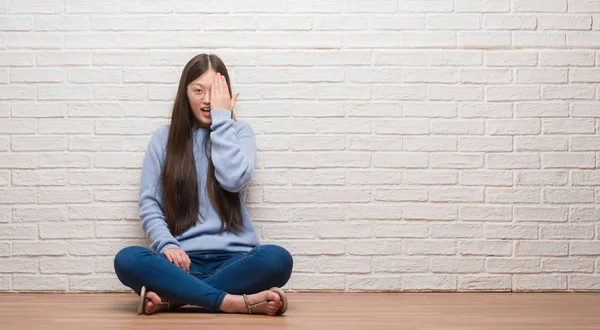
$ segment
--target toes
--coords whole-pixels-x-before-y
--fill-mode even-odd
[[[272,291],[268,291],[267,295],[267,299],[271,301],[274,301],[279,303],[281,299],[280,298],[279,294],[276,293]]]

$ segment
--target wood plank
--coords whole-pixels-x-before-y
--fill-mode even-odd
[[[138,316],[135,311],[136,295],[119,293],[107,294],[2,293],[0,297],[0,329],[18,330],[41,329],[142,329],[146,330],[183,329],[188,326],[194,329],[328,329],[462,329],[494,330],[499,329],[570,329],[600,329],[600,294],[590,293],[289,293],[290,307],[284,317],[271,317],[255,315],[199,313],[197,308],[190,308],[174,313],[165,313],[148,316]]]

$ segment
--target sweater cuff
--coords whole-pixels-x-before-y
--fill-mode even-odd
[[[221,123],[225,121],[233,119],[232,118],[232,112],[224,109],[211,109],[211,112],[212,126],[216,124]]]
[[[159,252],[160,253],[165,253],[163,252],[167,249],[176,248],[180,249],[180,246],[179,246],[175,244],[170,243],[168,244],[167,244],[163,247],[162,248]]]

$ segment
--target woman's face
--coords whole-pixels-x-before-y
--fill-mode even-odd
[[[190,83],[187,87],[187,95],[192,111],[199,122],[201,127],[208,128],[212,123],[210,112],[210,93],[214,77],[217,72],[210,68],[208,71]]]

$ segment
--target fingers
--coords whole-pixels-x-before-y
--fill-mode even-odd
[[[216,89],[217,80],[217,76],[216,74],[213,78],[213,81],[210,92],[211,96],[211,103],[213,103],[216,98],[217,88]]]
[[[186,253],[185,256],[185,268],[184,270],[189,273],[190,271],[191,260],[190,259],[188,255]]]

